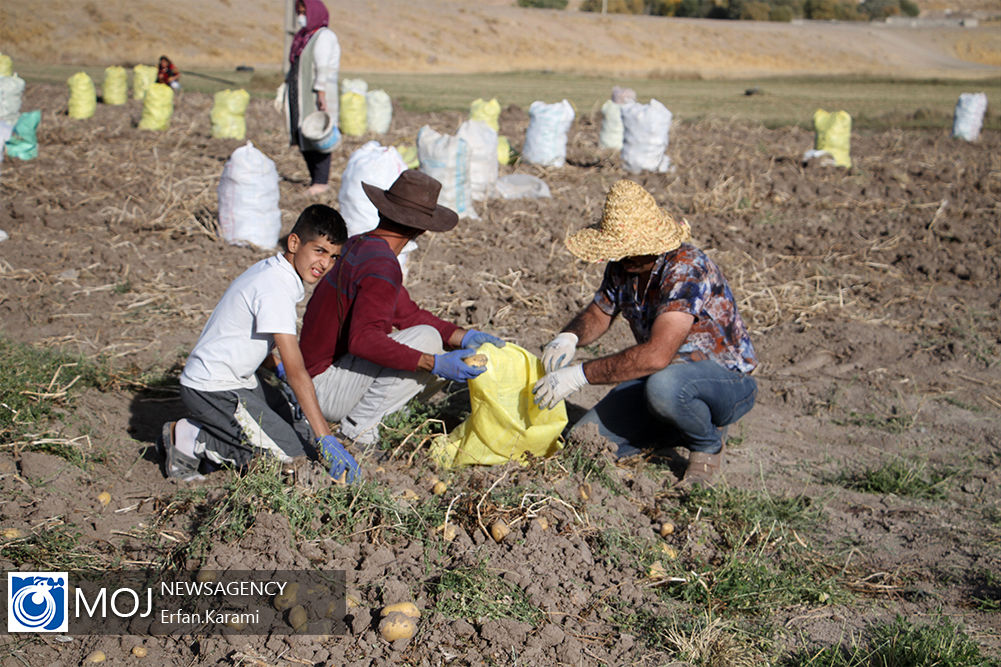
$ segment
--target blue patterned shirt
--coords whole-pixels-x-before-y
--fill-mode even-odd
[[[675,361],[689,361],[708,358],[732,370],[749,373],[757,366],[758,361],[746,327],[740,316],[732,293],[719,267],[697,247],[683,243],[678,249],[659,256],[652,270],[644,295],[639,275],[625,271],[620,261],[609,262],[593,302],[610,317],[621,313],[629,324],[638,344],[649,341],[653,324],[657,317],[666,312],[685,312],[695,317],[691,330],[679,349]]]

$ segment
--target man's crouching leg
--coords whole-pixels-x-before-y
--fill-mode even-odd
[[[753,407],[757,389],[756,380],[744,374],[729,370],[715,362],[707,361],[675,363],[649,377],[646,386],[646,399],[650,411],[660,419],[675,427],[683,439],[683,443],[691,452],[683,483],[691,486],[706,484],[724,465],[723,427],[737,421]]]
[[[373,379],[360,399],[342,419],[340,429],[343,435],[362,445],[374,444],[378,439],[378,425],[385,416],[401,410],[415,396],[438,379],[424,371],[401,371],[378,366],[359,359],[363,363],[355,366],[352,370],[371,373]],[[427,354],[441,354],[444,350],[443,342],[438,331],[429,325],[419,325],[393,333],[389,336],[396,341]]]

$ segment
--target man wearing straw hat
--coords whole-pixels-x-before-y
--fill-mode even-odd
[[[642,186],[628,180],[620,180],[609,189],[600,223],[569,236],[565,243],[572,254],[587,262],[608,261],[601,284],[592,301],[543,349],[543,364],[547,373],[533,388],[537,405],[550,408],[588,383],[617,385],[574,425],[596,424],[600,433],[619,447],[619,457],[639,453],[639,447],[683,445],[691,451],[682,486],[706,485],[724,464],[725,426],[735,422],[753,407],[757,390],[756,382],[750,375],[757,365],[755,352],[729,286],[718,266],[690,241],[688,222],[677,223]],[[636,343],[618,353],[572,365],[577,347],[590,344],[605,333],[618,313],[629,323]]]

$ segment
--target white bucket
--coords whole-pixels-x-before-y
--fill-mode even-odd
[[[307,115],[300,124],[300,131],[304,140],[304,147],[309,150],[330,154],[340,141],[341,135],[331,115],[323,111],[318,110]]]

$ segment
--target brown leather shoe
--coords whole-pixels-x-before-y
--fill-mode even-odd
[[[718,453],[712,454],[701,452],[691,452],[685,474],[679,485],[686,487],[692,487],[711,486],[710,481],[717,472],[721,471],[724,465],[725,444]]]

